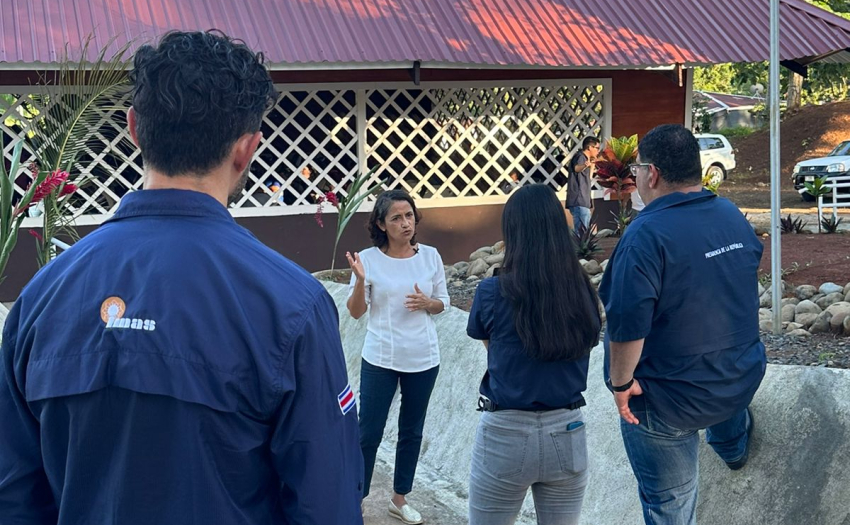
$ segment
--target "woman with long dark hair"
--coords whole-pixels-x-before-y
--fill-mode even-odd
[[[476,292],[467,327],[468,336],[483,341],[488,353],[488,367],[480,386],[479,409],[482,413],[473,448],[470,484],[470,525],[513,525],[530,486],[532,490],[539,524],[562,525],[578,523],[587,480],[586,430],[580,407],[585,404],[582,394],[586,387],[590,351],[598,342],[601,325],[597,295],[576,256],[565,214],[552,188],[537,184],[516,189],[503,210],[502,223],[505,257],[499,275],[482,281]]]
[[[420,450],[427,408],[439,368],[440,357],[436,329],[432,316],[441,313],[449,304],[443,263],[437,249],[416,242],[416,228],[421,216],[409,194],[401,190],[392,190],[379,194],[368,224],[373,246],[359,253],[346,253],[352,272],[347,308],[355,319],[369,311],[367,333],[362,352],[360,392],[360,440],[365,470],[364,498],[368,496],[376,457],[396,389],[401,388],[401,407],[399,416],[393,494],[388,508],[390,514],[407,524],[423,523],[422,517],[405,499],[411,490]]]

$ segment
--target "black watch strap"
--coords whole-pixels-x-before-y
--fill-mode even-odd
[[[612,390],[615,392],[624,392],[630,389],[632,386],[634,382],[634,378],[633,378],[623,385],[619,386],[614,386],[612,383]]]

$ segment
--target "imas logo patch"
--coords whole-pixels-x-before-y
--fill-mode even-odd
[[[113,329],[125,329],[154,331],[156,328],[156,321],[147,319],[125,318],[123,316],[126,310],[126,306],[124,302],[120,297],[112,296],[103,301],[100,311],[101,318],[106,324],[105,328],[108,330]]]

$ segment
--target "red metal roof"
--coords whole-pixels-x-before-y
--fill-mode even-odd
[[[3,68],[50,64],[62,56],[67,42],[73,53],[87,34],[93,33],[97,49],[116,37],[115,47],[135,38],[140,43],[154,38],[171,29],[194,30],[217,28],[265,52],[273,68],[352,67],[421,61],[425,67],[644,67],[677,64],[688,65],[767,60],[769,52],[769,0],[238,0],[3,0],[0,15],[0,62]],[[784,60],[817,57],[850,48],[850,22],[798,0],[781,0],[781,55]]]
[[[730,94],[724,93],[706,92],[696,91],[693,96],[702,100],[706,103],[706,111],[710,112],[724,109],[751,108],[757,105],[765,103],[765,98]]]

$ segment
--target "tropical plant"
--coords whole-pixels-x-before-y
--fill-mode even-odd
[[[841,222],[842,222],[842,218],[836,218],[832,216],[826,216],[821,219],[819,226],[819,230],[823,233],[829,234],[836,233]],[[823,226],[821,231],[820,226]]]
[[[576,253],[579,259],[589,259],[593,258],[595,254],[601,252],[602,249],[599,245],[599,239],[594,232],[594,225],[592,222],[588,227],[581,222],[573,232]]]
[[[126,91],[129,81],[127,73],[130,62],[129,49],[132,42],[124,45],[108,58],[106,52],[112,42],[107,42],[92,62],[87,61],[89,47],[94,43],[90,35],[83,43],[79,60],[70,60],[67,49],[57,72],[42,75],[39,81],[39,92],[32,96],[37,106],[44,108],[38,126],[33,126],[34,135],[30,139],[40,169],[49,174],[64,173],[72,174],[70,183],[67,179],[43,199],[43,207],[39,207],[43,223],[43,230],[37,248],[39,267],[48,263],[56,254],[54,238],[61,235],[75,241],[79,238],[73,226],[75,218],[69,207],[73,199],[61,199],[66,183],[81,187],[87,182],[75,169],[81,154],[104,148],[103,142],[97,135],[111,132],[116,135],[107,139],[114,140],[119,133],[101,125],[105,114],[119,108],[116,103]],[[120,155],[120,148],[114,143],[109,153]],[[127,141],[124,137],[117,142]]]
[[[638,135],[632,135],[631,137],[609,138],[605,147],[595,165],[595,174],[599,185],[605,189],[605,194],[617,198],[619,202],[619,213],[614,214],[616,220],[618,233],[622,234],[630,221],[632,217],[627,208],[629,194],[636,190],[635,180],[630,171],[630,165],[636,160],[638,145]]]
[[[718,176],[712,176],[711,171],[702,177],[702,184],[704,188],[710,191],[715,194],[717,194],[720,185],[723,179],[722,175]]]
[[[43,183],[47,175],[46,173],[32,173],[32,182],[19,200],[14,202],[15,192],[15,180],[20,170],[20,158],[24,142],[18,141],[12,151],[11,165],[8,173],[5,168],[5,162],[0,162],[0,283],[5,279],[5,268],[17,242],[19,230],[29,208],[43,198],[46,188]],[[0,140],[0,151],[3,151],[2,140]]]
[[[833,190],[831,186],[826,186],[827,176],[822,176],[820,177],[816,177],[814,181],[804,183],[804,187],[801,191],[801,193],[808,193],[816,200],[822,197],[830,194]],[[819,233],[822,233],[822,221],[819,221],[818,225]]]
[[[338,210],[336,234],[332,253],[331,272],[331,278],[335,267],[336,255],[339,241],[344,231],[354,214],[359,208],[365,199],[378,193],[383,189],[380,182],[371,186],[367,184],[378,167],[366,172],[360,172],[353,181],[346,196],[338,196],[333,190],[319,197],[317,211],[315,217],[316,221],[320,227],[324,226],[322,215],[323,205],[325,201]]]
[[[786,218],[780,218],[781,233],[805,233],[805,226],[808,224],[801,218],[794,219],[792,215],[789,214]]]

